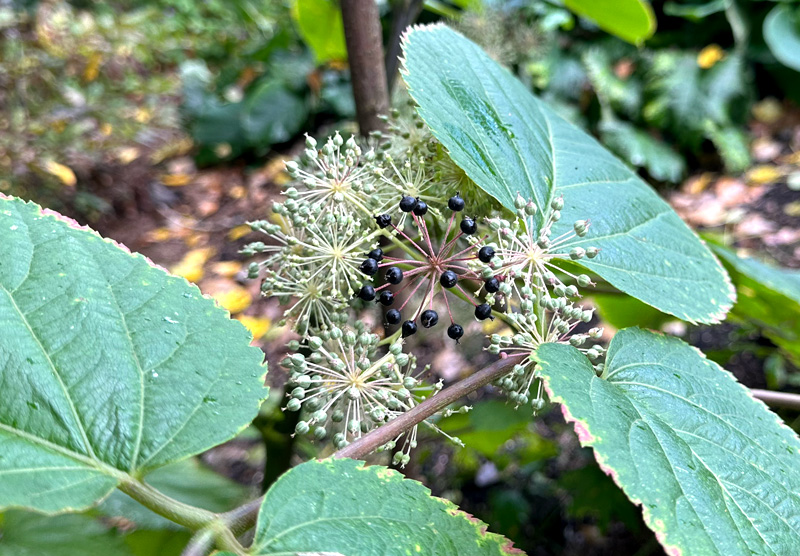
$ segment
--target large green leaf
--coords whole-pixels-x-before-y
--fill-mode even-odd
[[[56,214],[20,200],[0,196],[0,380],[3,402],[0,406],[0,507],[19,506],[50,512],[87,508],[105,496],[119,483],[200,452],[231,438],[252,420],[266,394],[262,351],[250,345],[250,333],[183,279],[171,276],[145,259]]]
[[[729,374],[683,341],[633,328],[619,332],[610,344],[603,378],[598,378],[586,357],[570,345],[546,344],[539,349],[538,356],[551,400],[562,404],[563,413],[574,425],[582,444],[592,446],[601,466],[635,503],[643,505],[644,519],[670,554],[695,554],[729,556],[760,554],[788,556],[796,553],[800,537],[800,439]]]
[[[564,195],[563,217],[554,228],[554,237],[569,231],[576,219],[592,219],[590,234],[576,244],[601,248],[600,256],[583,263],[616,287],[654,307],[689,321],[714,322],[724,317],[734,293],[725,272],[706,247],[659,196],[620,161],[589,136],[567,122],[527,91],[519,81],[489,58],[478,46],[444,25],[413,28],[404,38],[406,80],[423,118],[453,159],[480,187],[511,209],[517,193],[534,200],[540,207],[546,206],[554,195]]]
[[[652,36],[656,28],[656,21],[651,5],[645,0],[564,0],[565,6],[576,13],[594,21],[601,29],[633,44],[639,44]]]
[[[398,472],[379,466],[364,467],[362,462],[344,459],[307,462],[287,472],[268,490],[259,514],[254,543],[249,553],[259,556],[297,554],[349,554],[363,556],[403,556],[417,554],[433,554],[440,556],[522,554],[511,547],[511,543],[499,535],[485,532],[485,524],[458,510],[451,502],[429,496],[431,492],[420,483],[406,479]]]
[[[728,248],[712,243],[712,248],[728,268],[738,292],[738,299],[730,315],[737,320],[752,323],[762,328],[763,334],[788,353],[796,365],[800,365],[800,271],[784,269],[768,265],[751,258],[741,258]]]
[[[29,512],[14,510],[0,515],[0,556],[131,556],[131,552],[125,544],[121,537],[89,516],[82,515],[45,516]]]
[[[800,71],[800,9],[797,5],[779,4],[774,7],[764,20],[763,29],[763,36],[771,52],[781,63],[795,70]]]

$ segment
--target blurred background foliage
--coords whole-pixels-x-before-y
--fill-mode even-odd
[[[273,362],[280,359],[285,333],[271,323],[280,319],[276,308],[258,297],[258,285],[246,282],[238,251],[250,230],[242,222],[263,217],[284,180],[282,160],[301,149],[304,131],[318,137],[332,129],[352,131],[354,111],[340,13],[336,0],[0,0],[0,190],[71,214],[195,282],[252,330]],[[568,119],[585,128],[655,185],[692,225],[712,231],[704,236],[729,270],[739,300],[725,323],[712,329],[679,322],[601,283],[592,299],[608,331],[635,325],[683,336],[750,386],[800,392],[800,273],[763,262],[765,253],[788,267],[800,268],[800,2],[760,0],[381,0],[386,51],[397,52],[397,21],[446,21],[477,42]],[[407,472],[485,521],[532,555],[660,554],[661,550],[634,507],[581,447],[556,410],[536,420],[484,395],[468,401],[475,409],[442,420],[442,429],[466,442],[463,450],[424,435]],[[87,515],[50,518],[15,511],[0,515],[0,555],[41,554],[178,555],[188,536],[118,492]],[[286,440],[294,426],[280,410],[280,387],[253,426],[234,441],[195,460],[166,468],[153,477],[173,497],[213,509],[225,510],[256,493],[295,458],[325,455],[311,442]],[[468,370],[482,360],[481,345],[467,343],[461,352],[427,345],[441,368]],[[797,411],[780,413],[791,427],[800,429]],[[760,257],[745,259],[730,243]],[[44,526],[53,533],[46,539],[37,534]],[[395,80],[396,96],[405,101],[400,84]]]

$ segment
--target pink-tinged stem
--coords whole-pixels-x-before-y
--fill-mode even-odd
[[[400,229],[396,226],[393,224],[391,224],[392,228],[403,237],[413,244],[419,252],[420,252],[427,255],[427,254],[423,248],[421,247],[413,240]]]
[[[413,290],[408,296],[399,309],[401,311],[402,311],[422,284],[423,283],[422,276],[420,276],[416,285]]]

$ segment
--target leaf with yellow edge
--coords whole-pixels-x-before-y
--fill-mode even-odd
[[[430,491],[419,482],[404,478],[399,472],[380,466],[365,467],[363,462],[346,459],[310,460],[294,468],[280,477],[266,493],[259,513],[254,541],[247,554],[254,556],[307,554],[404,556],[413,555],[460,556],[498,556],[523,553],[502,536],[488,532],[485,524],[460,510],[451,502],[431,496]]]
[[[213,293],[212,296],[222,308],[226,309],[232,314],[240,313],[250,306],[252,302],[252,296],[247,290],[241,287],[236,287],[226,291]]]
[[[58,178],[65,186],[72,187],[76,185],[77,181],[76,177],[72,169],[67,166],[51,160],[44,162],[43,167],[44,171]]]

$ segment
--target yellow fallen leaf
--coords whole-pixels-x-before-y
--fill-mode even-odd
[[[106,122],[107,123],[103,123],[100,127],[100,133],[104,136],[108,137],[107,136],[111,135],[112,131],[113,131],[113,127],[110,123]]]
[[[89,56],[87,64],[84,70],[83,76],[86,82],[90,82],[94,81],[98,77],[99,73],[99,69],[102,61],[102,54],[99,52],[94,52]]]
[[[232,277],[240,271],[242,266],[241,262],[235,261],[223,261],[212,264],[212,269],[214,273],[220,276],[228,277]]]
[[[161,177],[161,181],[165,186],[172,187],[181,187],[186,185],[190,183],[192,179],[191,175],[183,173],[179,173],[177,174],[171,174],[165,175]]]
[[[170,272],[178,276],[181,276],[192,282],[197,282],[203,278],[204,274],[204,266],[207,261],[216,251],[212,248],[201,248],[190,251],[184,256],[182,260],[170,268]]]
[[[783,209],[785,214],[789,216],[796,217],[800,216],[800,201],[794,201],[796,202],[791,202],[785,205]]]
[[[241,287],[236,287],[230,290],[213,293],[212,296],[221,307],[227,310],[232,314],[240,313],[249,307],[252,302],[252,298],[249,292],[245,289]]]
[[[256,317],[244,315],[238,315],[236,318],[252,333],[254,341],[262,338],[270,330],[271,324],[271,320],[267,318]]]
[[[139,123],[147,123],[152,117],[152,113],[148,108],[140,107],[136,109],[134,115],[134,119]]]
[[[172,238],[173,234],[169,228],[164,227],[160,227],[150,231],[145,236],[146,241],[151,242],[158,243],[166,241]]]
[[[230,241],[235,241],[247,235],[252,231],[249,225],[243,224],[245,225],[240,225],[233,228],[228,232],[227,236]]]
[[[725,54],[718,44],[711,44],[702,49],[697,56],[697,65],[703,69],[708,69],[714,66],[718,62],[724,58]]]
[[[768,97],[752,105],[752,111],[753,115],[758,121],[769,125],[778,122],[783,115],[783,108],[781,103],[773,97]]]
[[[783,176],[783,172],[777,167],[769,165],[759,165],[752,168],[747,172],[746,177],[748,184],[753,185],[762,185],[774,182],[781,178]]]
[[[76,186],[77,180],[73,171],[67,166],[51,160],[44,163],[43,168],[45,171],[58,178],[65,186],[72,187]]]
[[[204,274],[204,270],[202,265],[185,263],[186,262],[180,262],[170,268],[170,272],[176,276],[180,276],[191,282],[197,282],[203,278]]]
[[[233,199],[237,200],[241,199],[245,197],[247,193],[247,189],[244,186],[238,185],[231,188],[228,193],[228,196]]]
[[[134,147],[125,147],[120,149],[117,153],[117,158],[124,166],[132,162],[138,158],[140,154],[138,148]]]

